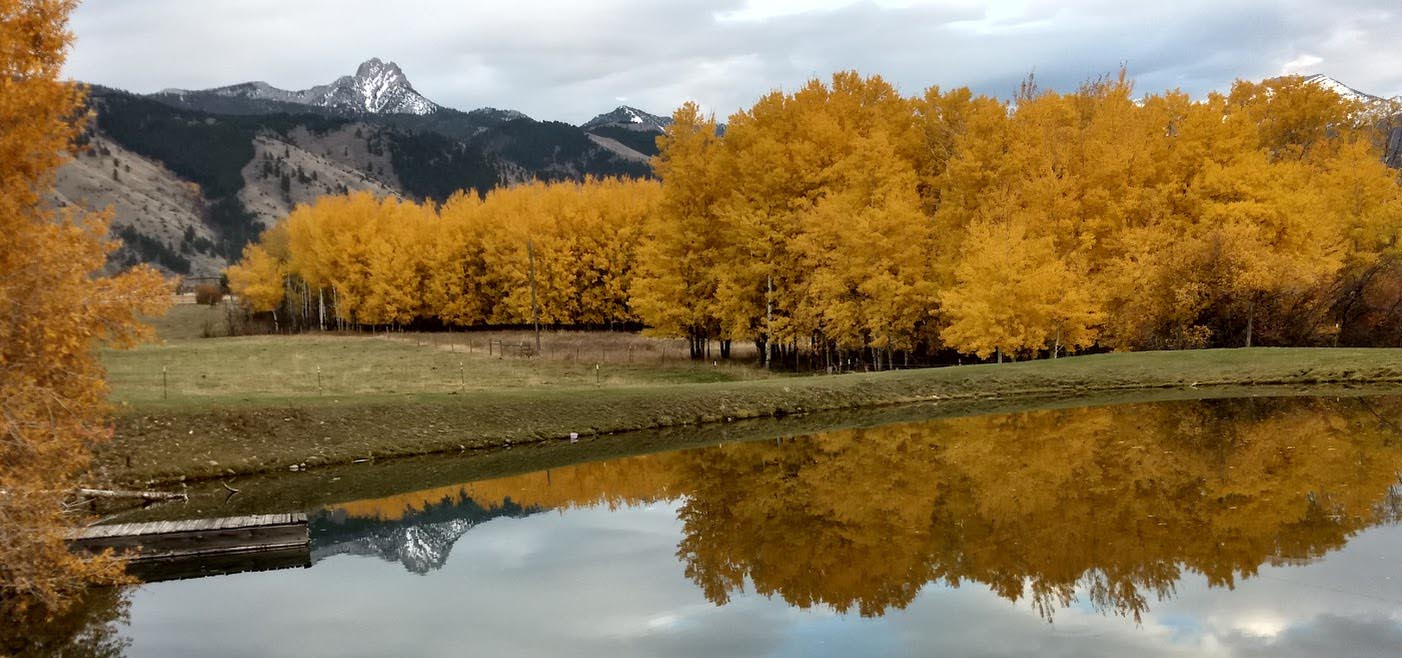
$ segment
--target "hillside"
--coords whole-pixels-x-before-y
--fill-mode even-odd
[[[603,138],[571,124],[535,120],[517,111],[485,108],[464,112],[439,105],[418,94],[395,63],[369,59],[354,74],[305,90],[283,90],[264,82],[243,83],[207,90],[166,90],[145,96],[93,85],[89,101],[95,116],[78,157],[61,170],[52,196],[55,204],[114,210],[113,233],[126,243],[112,258],[113,268],[147,261],[172,274],[217,275],[257,234],[287,214],[296,205],[326,194],[366,190],[378,195],[440,201],[463,189],[486,190],[531,180],[573,180],[605,176],[648,177],[657,131],[629,142]]]
[[[296,205],[326,194],[366,190],[378,195],[440,202],[461,189],[485,190],[532,180],[557,181],[609,176],[650,177],[650,159],[658,153],[657,141],[672,119],[622,105],[577,126],[555,121],[540,121],[513,110],[487,107],[466,111],[446,107],[422,96],[396,64],[370,58],[351,75],[303,90],[286,90],[258,80],[205,90],[168,90],[146,95],[93,86],[90,104],[96,114],[82,154],[60,172],[53,195],[55,204],[114,209],[113,233],[127,243],[111,258],[114,268],[146,261],[175,274],[216,275],[259,233],[287,214]],[[1363,93],[1327,76],[1316,75],[1308,81],[1376,108],[1390,166],[1402,167],[1402,123],[1395,111],[1400,101]]]

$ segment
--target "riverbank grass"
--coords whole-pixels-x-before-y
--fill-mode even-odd
[[[166,482],[183,478],[208,478],[387,457],[500,447],[569,437],[898,404],[955,405],[988,398],[1061,400],[1091,393],[1176,388],[1191,390],[1248,386],[1387,385],[1402,382],[1402,349],[1266,348],[1106,354],[1037,361],[860,374],[779,376],[745,365],[701,364],[660,354],[621,362],[576,360],[564,349],[551,358],[485,354],[480,343],[466,354],[432,336],[397,334],[374,336],[301,335],[172,340],[106,356],[118,412],[116,438],[99,453],[97,476],[115,482]],[[653,340],[627,334],[599,334],[599,339],[624,343]]]

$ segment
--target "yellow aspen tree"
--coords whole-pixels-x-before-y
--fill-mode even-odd
[[[1100,313],[1081,279],[1056,255],[1052,237],[1030,237],[1028,215],[1015,213],[1006,221],[974,224],[970,229],[965,255],[955,272],[955,285],[942,293],[940,302],[949,324],[940,332],[944,342],[955,349],[984,358],[994,355],[1030,355],[1044,349],[1078,349],[1093,345]]]
[[[101,274],[107,256],[116,246],[107,240],[108,216],[71,209],[50,211],[39,196],[52,184],[54,171],[69,157],[84,120],[82,88],[59,78],[71,38],[66,21],[76,3],[71,0],[0,0],[0,135],[0,269],[0,386],[0,528],[0,617],[9,630],[59,614],[91,583],[119,580],[121,567],[111,559],[83,557],[69,552],[64,533],[82,520],[64,513],[62,503],[89,465],[90,447],[112,436],[103,369],[96,356],[98,346],[127,346],[150,334],[138,317],[163,312],[171,299],[167,283],[150,267],[141,267],[112,277]],[[10,652],[11,634],[1,631],[0,653]]]
[[[231,292],[238,297],[240,303],[252,313],[274,313],[282,303],[285,295],[284,279],[286,275],[286,267],[262,244],[251,244],[245,247],[240,262],[229,267],[226,272]]]
[[[382,199],[373,210],[373,217],[364,230],[368,231],[366,243],[367,256],[364,285],[367,293],[360,310],[361,321],[373,324],[406,325],[423,313],[430,260],[428,256],[434,210],[410,201]]]
[[[909,350],[914,348],[923,324],[929,321],[936,300],[928,259],[932,223],[920,211],[915,172],[908,162],[896,156],[890,138],[878,134],[858,141],[849,156],[833,166],[833,177],[841,182],[804,216],[804,232],[796,243],[812,273],[805,303],[816,317],[823,337],[842,350]]]
[[[436,239],[428,246],[431,262],[425,301],[432,314],[449,325],[468,326],[485,324],[491,315],[498,293],[489,275],[483,252],[484,236],[493,228],[484,222],[481,199],[474,191],[456,193],[439,208]]]
[[[722,332],[714,307],[724,237],[716,220],[714,206],[723,189],[716,158],[720,147],[714,117],[703,116],[698,105],[688,102],[673,114],[673,122],[659,139],[660,153],[653,160],[654,171],[663,181],[655,212],[649,213],[643,225],[643,238],[638,250],[637,272],[630,289],[632,307],[643,322],[660,335],[684,336],[691,340],[695,357],[695,341],[715,336],[726,340],[735,337],[731,332]]]

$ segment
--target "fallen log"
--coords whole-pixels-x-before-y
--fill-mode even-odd
[[[188,494],[180,493],[153,491],[132,491],[79,488],[75,492],[81,496],[100,498],[131,498],[149,501],[170,500],[188,500]]]

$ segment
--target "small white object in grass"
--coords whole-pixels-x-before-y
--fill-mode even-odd
[[[569,436],[571,442],[577,442],[580,435],[576,432],[571,432]]]

